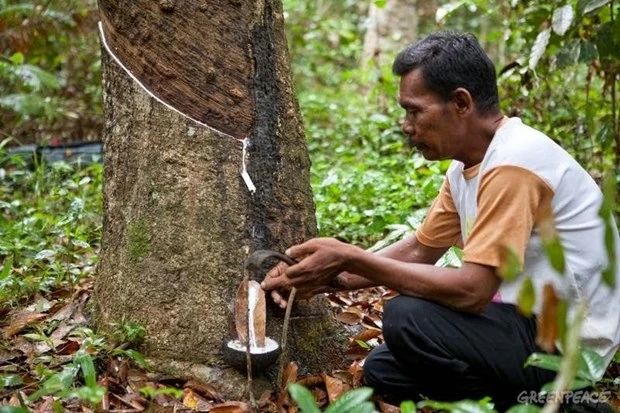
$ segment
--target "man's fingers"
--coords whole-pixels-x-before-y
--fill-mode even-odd
[[[290,282],[287,277],[278,276],[276,277],[266,277],[261,283],[261,288],[267,291],[284,288],[288,286]]]
[[[298,245],[293,246],[287,249],[285,253],[292,258],[297,259],[303,258],[311,254],[316,250],[316,246],[314,240],[310,240]]]
[[[285,271],[288,266],[285,262],[281,261],[279,263],[266,273],[266,278],[275,278],[285,274]]]
[[[285,309],[287,305],[287,300],[283,298],[283,297],[277,290],[273,290],[272,292],[271,290],[271,296],[275,304],[279,306],[280,308]]]

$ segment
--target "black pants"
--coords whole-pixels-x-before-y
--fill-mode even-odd
[[[527,318],[519,314],[515,306],[507,304],[491,303],[483,314],[477,315],[456,311],[426,300],[404,296],[398,296],[385,303],[383,319],[383,332],[385,343],[374,349],[365,361],[364,374],[367,384],[374,388],[376,393],[395,403],[405,400],[419,401],[422,397],[443,401],[467,399],[479,399],[486,396],[492,397],[499,412],[516,403],[518,394],[523,391],[539,391],[543,384],[554,380],[555,372],[533,367],[523,367],[525,361],[532,352],[542,351],[535,345],[536,325],[534,318]]]

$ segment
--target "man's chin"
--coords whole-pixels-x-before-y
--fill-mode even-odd
[[[435,161],[441,159],[436,155],[438,154],[434,153],[427,148],[422,148],[424,149],[417,149],[417,152],[421,154],[424,158],[426,160],[431,161]]]

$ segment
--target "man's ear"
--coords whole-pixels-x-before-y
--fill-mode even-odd
[[[464,88],[457,88],[453,93],[452,100],[455,106],[458,115],[463,116],[467,116],[474,112],[475,108],[474,102],[472,97],[468,90]]]

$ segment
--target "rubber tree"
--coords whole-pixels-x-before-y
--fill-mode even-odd
[[[104,217],[102,246],[94,297],[96,322],[104,329],[126,321],[141,323],[148,331],[142,350],[156,360],[171,359],[208,365],[215,382],[219,376],[215,372],[227,370],[220,360],[220,345],[233,334],[232,321],[233,296],[244,275],[244,263],[251,250],[262,249],[282,250],[317,234],[309,175],[310,163],[291,78],[280,0],[182,0],[138,1],[100,0],[103,51],[104,127]],[[289,338],[292,359],[308,371],[329,370],[342,365],[342,348],[346,341],[325,297],[317,297],[306,303],[298,302],[292,314]],[[279,341],[283,312],[271,305],[268,311],[268,335]],[[243,169],[250,176],[251,184],[241,177]]]

